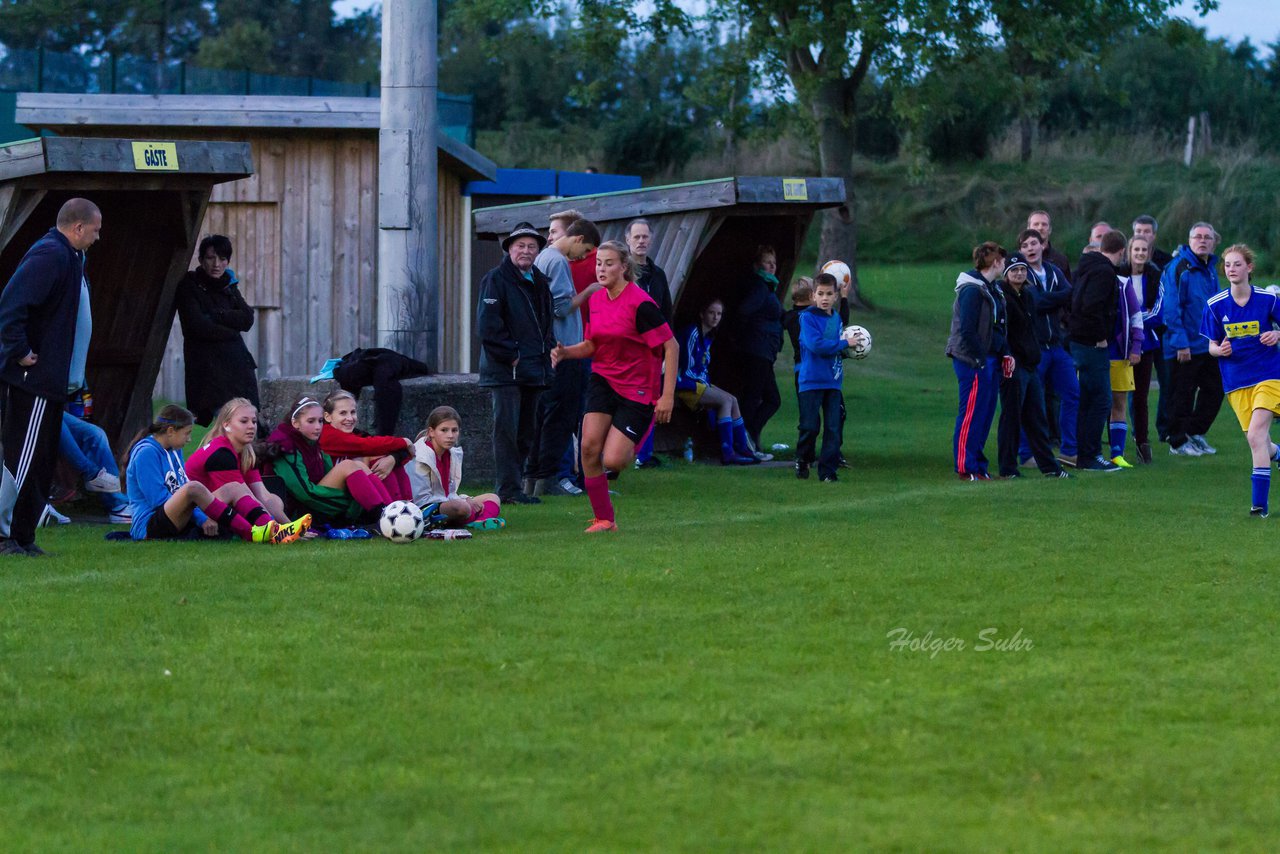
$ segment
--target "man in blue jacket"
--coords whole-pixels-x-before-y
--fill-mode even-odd
[[[0,544],[0,555],[39,556],[45,554],[35,543],[35,531],[49,494],[56,462],[63,407],[70,393],[82,387],[92,326],[84,252],[99,238],[102,222],[101,210],[90,200],[75,197],[61,206],[53,229],[36,241],[24,256],[0,296],[0,401],[4,465],[16,482],[17,492],[9,538]]]
[[[481,342],[480,385],[490,388],[493,400],[493,445],[496,471],[495,491],[504,503],[537,504],[541,500],[522,491],[521,472],[532,446],[536,411],[540,396],[553,380],[550,353],[555,343],[553,328],[554,316],[549,278],[535,266],[535,258],[547,242],[530,223],[520,223],[501,244],[506,255],[499,266],[488,272],[481,281],[476,325]]]
[[[1180,246],[1162,275],[1163,305],[1162,315],[1166,328],[1163,343],[1165,358],[1171,360],[1173,393],[1169,441],[1171,455],[1198,456],[1216,453],[1203,436],[1216,418],[1224,397],[1221,375],[1215,358],[1208,354],[1208,339],[1198,334],[1208,300],[1220,290],[1216,269],[1219,258],[1213,254],[1218,238],[1215,228],[1207,222],[1198,222],[1191,229],[1187,246]]]

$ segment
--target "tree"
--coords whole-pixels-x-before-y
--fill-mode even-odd
[[[361,82],[376,79],[379,66],[380,23],[377,12],[368,11],[340,21],[327,0],[216,0],[213,31],[201,46],[198,61],[209,68],[248,69],[261,73],[316,77]]]
[[[998,26],[998,38],[1002,41],[1009,72],[1009,88],[1017,105],[1021,160],[1026,163],[1031,157],[1033,131],[1047,111],[1049,82],[1067,65],[1097,54],[1119,32],[1137,32],[1157,26],[1177,0],[1126,0],[1119,2],[1104,0],[991,0],[991,13]],[[1201,16],[1217,6],[1217,0],[1197,0],[1196,7]]]
[[[197,0],[4,0],[0,5],[0,41],[13,48],[32,49],[40,47],[56,51],[81,52],[92,55],[127,54],[147,57],[155,61],[186,58],[191,55],[211,20],[208,4]]]
[[[858,118],[858,92],[872,73],[891,86],[909,87],[937,56],[977,43],[985,11],[977,0],[870,0],[854,3],[843,0],[713,0],[708,17],[717,22],[738,18],[747,21],[748,40],[769,82],[779,89],[790,87],[816,133],[821,175],[843,178],[848,196],[846,203],[822,216],[820,254],[823,259],[844,259],[853,274],[852,302],[864,306],[857,284],[857,227],[853,162]]]

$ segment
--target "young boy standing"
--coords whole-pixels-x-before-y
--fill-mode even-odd
[[[837,282],[831,274],[821,273],[814,278],[813,305],[800,314],[800,366],[798,374],[800,423],[797,447],[796,477],[803,479],[808,478],[820,427],[824,430],[821,455],[818,459],[819,478],[823,482],[836,482],[842,441],[842,426],[840,412],[843,373],[842,358],[849,345],[842,337],[841,321],[834,311],[838,300]]]

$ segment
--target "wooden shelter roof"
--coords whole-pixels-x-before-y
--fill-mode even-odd
[[[804,177],[793,178],[738,176],[545,201],[538,201],[478,209],[474,213],[476,232],[479,237],[499,237],[510,233],[518,223],[526,221],[542,226],[553,212],[572,206],[598,225],[613,221],[697,211],[715,211],[722,214],[765,215],[789,211],[798,214],[841,205],[846,197],[843,179]]]
[[[29,127],[67,133],[86,127],[121,129],[126,133],[136,133],[136,129],[199,128],[221,131],[231,128],[272,129],[281,131],[338,130],[378,131],[381,123],[380,98],[355,97],[76,94],[23,92],[17,94],[15,122]],[[436,134],[441,162],[466,180],[493,180],[497,174],[497,164],[445,133]]]
[[[779,280],[786,283],[795,269],[807,228],[817,211],[846,203],[845,183],[839,178],[805,177],[790,178],[742,176],[476,209],[473,214],[477,238],[495,241],[510,233],[522,221],[545,229],[551,214],[572,207],[599,226],[603,239],[623,240],[626,223],[641,216],[652,222],[652,256],[667,273],[678,321],[689,319],[712,294],[732,298],[732,283],[749,273],[752,253],[759,244],[772,244],[777,254]]]
[[[6,285],[29,246],[54,224],[59,207],[69,198],[85,195],[102,209],[104,227],[101,240],[88,252],[94,331],[88,358],[88,383],[102,403],[96,418],[119,451],[127,438],[151,419],[151,394],[173,317],[175,288],[187,269],[212,186],[254,174],[248,142],[181,140],[162,143],[114,138],[41,137],[0,146],[0,288]]]

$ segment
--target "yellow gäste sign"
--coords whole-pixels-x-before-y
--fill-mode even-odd
[[[180,171],[176,143],[170,142],[145,142],[133,141],[132,146],[135,169],[139,171]]]
[[[802,178],[783,178],[783,196],[785,201],[807,201],[808,197],[806,181]]]

